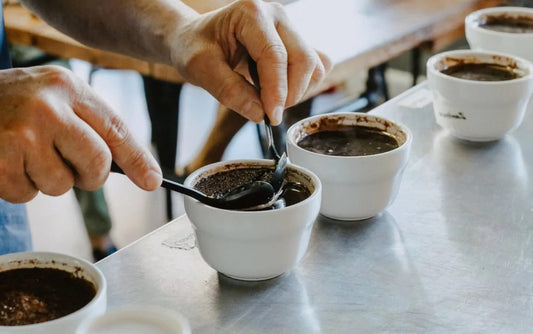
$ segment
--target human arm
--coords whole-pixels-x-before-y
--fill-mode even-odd
[[[255,122],[261,122],[265,111],[275,124],[279,123],[283,109],[297,103],[308,89],[316,85],[330,68],[328,59],[310,48],[292,28],[281,5],[251,0],[243,0],[204,14],[199,14],[179,1],[162,1],[144,0],[132,1],[110,0],[105,1],[33,0],[23,0],[24,4],[57,28],[89,45],[146,59],[150,61],[170,64],[176,67],[185,80],[206,89],[223,104]],[[262,89],[260,98],[252,85],[241,75],[245,75],[244,64],[249,54],[257,63]]]

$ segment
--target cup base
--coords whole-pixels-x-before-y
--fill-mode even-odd
[[[220,272],[219,273],[219,274],[235,280],[252,282],[263,281],[273,279],[278,277],[284,274],[285,273],[277,274],[272,276],[260,277],[241,277],[233,275]]]
[[[505,135],[496,137],[478,137],[466,136],[454,133],[448,131],[449,135],[461,140],[472,142],[490,142],[497,141],[505,137]]]
[[[342,221],[359,221],[369,219],[379,215],[379,213],[370,215],[366,215],[355,217],[350,217],[338,216],[321,213],[319,213],[323,216],[329,219],[337,220]]]

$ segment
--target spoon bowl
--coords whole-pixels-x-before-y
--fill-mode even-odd
[[[208,196],[194,188],[190,188],[179,183],[163,178],[162,187],[178,192],[191,197],[203,203],[217,208],[233,210],[254,210],[264,208],[266,203],[271,203],[273,199],[277,199],[280,188],[276,192],[270,183],[263,181],[254,181],[233,189],[224,194],[222,197],[217,198]],[[116,173],[125,174],[121,168],[113,162],[111,167],[111,171]]]

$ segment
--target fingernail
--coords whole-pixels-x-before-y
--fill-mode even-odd
[[[273,111],[273,125],[278,125],[280,124],[282,120],[283,114],[284,109],[281,107],[276,107]]]
[[[157,172],[153,170],[149,170],[145,175],[145,176],[144,180],[146,189],[150,190],[154,190],[158,188],[161,185],[162,181],[162,174]]]

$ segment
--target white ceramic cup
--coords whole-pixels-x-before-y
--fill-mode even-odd
[[[293,163],[304,167],[317,174],[323,184],[323,198],[320,213],[330,218],[341,220],[359,220],[369,218],[383,211],[394,199],[397,194],[403,172],[408,160],[412,138],[411,132],[404,126],[379,116],[363,113],[340,113],[323,114],[307,118],[292,125],[287,132],[287,149],[289,157]],[[298,142],[307,135],[321,130],[321,126],[327,118],[328,127],[343,126],[364,126],[374,128],[388,133],[398,141],[399,147],[387,152],[363,156],[336,156],[317,153],[298,147]]]
[[[517,33],[491,30],[480,26],[480,22],[487,20],[487,17],[499,17],[504,16],[512,18],[521,17],[525,17],[533,23],[533,8],[519,7],[493,7],[476,11],[468,15],[465,19],[465,32],[466,38],[471,49],[477,50],[481,50],[512,54],[533,62],[533,33]]]
[[[72,334],[84,319],[98,316],[104,313],[106,309],[106,302],[107,284],[103,273],[93,264],[85,260],[63,254],[48,252],[20,252],[0,256],[0,272],[13,269],[22,268],[51,268],[63,270],[74,273],[79,277],[81,277],[93,283],[96,288],[96,295],[89,303],[80,309],[63,317],[53,320],[36,324],[17,326],[0,326],[0,333],[11,334],[40,334],[44,333],[65,334]]]
[[[429,86],[433,95],[433,105],[437,123],[452,135],[458,138],[471,141],[491,141],[499,139],[519,126],[523,119],[527,105],[533,91],[533,69],[530,62],[515,56],[484,51],[464,50],[456,50],[436,54],[427,61],[427,73]],[[482,81],[461,79],[441,72],[445,68],[464,63],[480,63],[497,64],[511,68],[521,76],[512,80],[492,81]]]
[[[280,209],[261,211],[240,211],[219,209],[201,203],[187,196],[184,199],[185,210],[192,224],[200,254],[207,264],[219,272],[233,278],[243,280],[262,280],[276,277],[290,270],[301,260],[307,249],[312,229],[320,207],[321,195],[321,183],[317,176],[304,168],[288,163],[286,179],[302,183],[312,194],[301,202]],[[236,160],[212,164],[199,169],[190,174],[185,181],[185,185],[191,187],[204,178],[217,173],[237,168],[273,168],[273,160]]]

